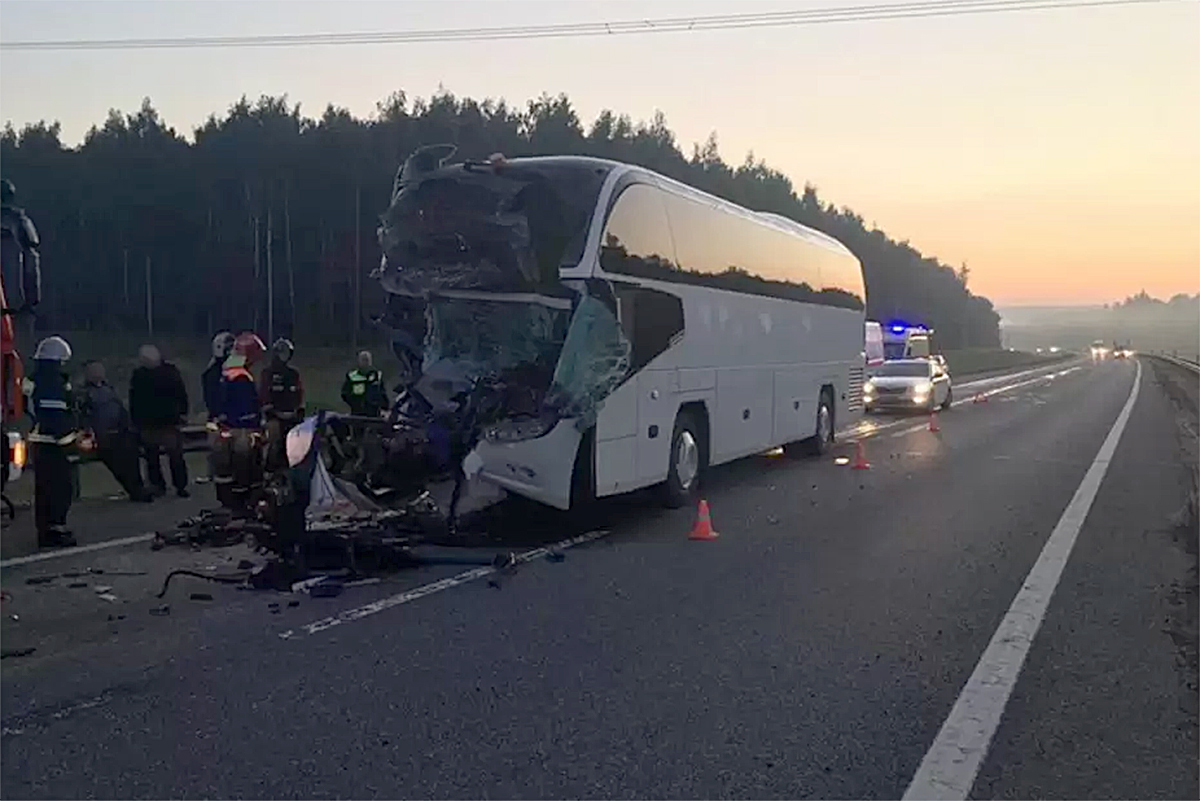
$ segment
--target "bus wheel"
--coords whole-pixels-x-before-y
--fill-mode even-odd
[[[703,473],[707,466],[707,446],[703,428],[694,412],[683,410],[676,418],[672,435],[667,479],[664,488],[664,504],[670,508],[679,508],[688,504],[696,498]]]
[[[820,456],[828,452],[834,441],[834,407],[832,393],[828,388],[824,388],[821,392],[818,404],[814,436],[800,442],[789,443],[784,446],[786,454],[790,456],[801,455]]]

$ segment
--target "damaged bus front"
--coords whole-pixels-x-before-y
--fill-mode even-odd
[[[564,509],[571,505],[572,469],[583,433],[594,424],[600,404],[625,379],[630,367],[630,346],[618,322],[615,296],[605,282],[559,277],[582,261],[596,203],[613,165],[602,161],[567,158],[538,158],[415,169],[420,152],[407,162],[379,230],[383,257],[377,276],[390,296],[388,321],[407,361],[418,364],[406,391],[430,416],[475,430],[429,431],[431,441],[460,442],[445,449],[446,458],[463,459],[465,471],[545,504]],[[454,413],[471,392],[486,393],[469,421]]]

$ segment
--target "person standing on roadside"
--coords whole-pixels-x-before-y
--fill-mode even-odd
[[[79,409],[81,428],[94,439],[97,456],[123,488],[132,502],[150,502],[154,497],[143,485],[138,455],[138,446],[125,405],[116,391],[106,380],[106,372],[102,362],[93,360],[84,365],[85,382],[81,388]]]
[[[383,377],[380,371],[373,367],[373,358],[370,351],[364,350],[358,354],[357,366],[347,373],[341,389],[341,398],[349,406],[351,415],[378,417],[388,410],[387,394],[383,384]]]
[[[226,360],[231,354],[235,338],[231,332],[223,331],[215,336],[212,342],[212,359],[201,376],[203,398],[207,414],[206,430],[209,447],[206,459],[207,475],[197,479],[197,483],[207,483],[212,481],[216,476],[215,457],[219,428],[217,421],[220,412],[222,371]]]
[[[188,401],[186,389],[180,372],[174,364],[164,361],[157,347],[147,344],[139,349],[140,366],[131,375],[129,394],[129,409],[132,421],[139,434],[147,464],[147,480],[157,495],[166,495],[166,486],[160,459],[165,454],[168,458],[172,481],[179,498],[189,498],[187,469],[183,456],[180,428],[188,415]]]
[[[261,406],[266,425],[267,442],[266,465],[268,470],[280,470],[287,467],[285,440],[288,433],[303,418],[303,386],[299,371],[289,363],[294,353],[294,344],[286,338],[279,338],[272,346],[272,359],[260,376],[259,391]]]
[[[71,346],[62,337],[52,336],[40,341],[33,355],[34,371],[28,380],[31,411],[36,425],[29,438],[33,450],[35,519],[39,547],[68,547],[76,544],[73,534],[67,527],[67,516],[73,501],[74,491],[69,452],[76,447],[78,436],[72,391],[66,367],[72,356]]]

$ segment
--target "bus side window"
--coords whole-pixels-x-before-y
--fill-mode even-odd
[[[632,345],[631,366],[634,371],[641,369],[670,346],[675,338],[684,330],[684,316],[681,300],[672,294],[652,289],[617,283],[614,287],[618,298],[621,327]]]

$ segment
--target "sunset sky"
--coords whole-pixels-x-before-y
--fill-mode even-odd
[[[950,263],[969,262],[972,288],[1000,305],[1106,302],[1144,289],[1157,296],[1200,291],[1200,1],[1179,0],[1162,4],[585,39],[344,47],[0,53],[0,119],[19,125],[41,119],[62,121],[64,139],[73,145],[113,107],[132,112],[147,95],[169,123],[187,134],[211,112],[223,112],[237,97],[286,94],[314,117],[331,101],[365,117],[392,90],[427,96],[442,86],[460,96],[504,98],[520,105],[543,92],[569,94],[586,126],[605,107],[643,119],[662,109],[686,153],[716,130],[725,160],[739,163],[749,149],[801,185],[813,182],[826,200],[849,206],[890,234]],[[401,30],[682,16],[864,4],[865,0],[793,0],[789,2],[430,2],[249,2],[2,1],[0,31],[3,41]]]

